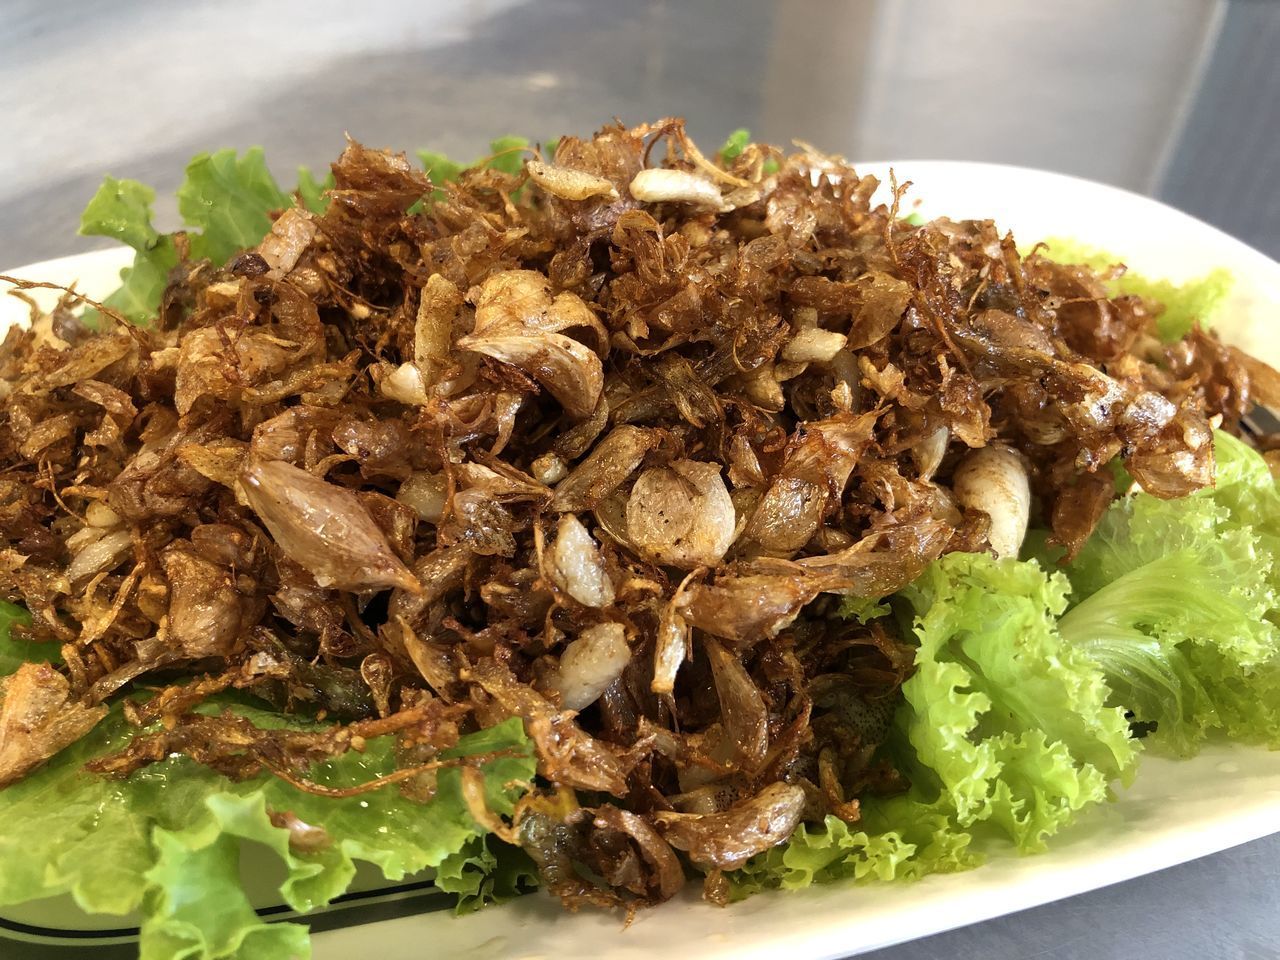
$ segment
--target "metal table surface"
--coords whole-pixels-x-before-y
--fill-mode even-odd
[[[274,3],[126,0],[111,4],[7,0],[0,77],[6,142],[0,161],[0,264],[12,265],[91,248],[98,242],[74,236],[80,210],[105,171],[156,185],[161,226],[175,226],[174,190],[186,160],[197,150],[263,144],[276,170],[322,166],[341,149],[343,131],[372,144],[476,156],[491,136],[514,132],[545,139],[565,131],[587,133],[616,115],[630,123],[679,113],[706,147],[741,125],[776,143],[798,138],[855,158],[937,157],[1004,161],[1061,170],[1155,195],[1217,224],[1275,256],[1280,252],[1280,127],[1273,119],[1280,97],[1280,4],[1251,0],[1078,0],[1073,4],[1029,4],[1011,0],[823,0],[708,2],[617,0],[489,0],[467,3],[385,0],[362,6],[358,15],[338,0]],[[877,960],[1158,957],[1167,960],[1280,957],[1280,835],[1062,902],[870,954]],[[45,953],[0,943],[0,956],[36,956]]]

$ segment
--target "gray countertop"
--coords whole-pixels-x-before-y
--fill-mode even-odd
[[[1272,960],[1280,955],[1280,915],[1275,908],[1280,894],[1280,834],[1209,857],[1048,905],[862,955],[868,960],[1112,960],[1146,958],[1154,960]]]
[[[104,172],[155,184],[161,225],[174,226],[173,192],[187,158],[199,150],[262,144],[278,172],[303,164],[320,168],[341,149],[343,131],[376,146],[429,147],[470,159],[495,135],[517,132],[539,140],[564,132],[588,133],[615,115],[630,122],[684,114],[695,137],[712,147],[739,125],[775,143],[798,138],[851,157],[997,160],[1062,170],[1157,196],[1216,223],[1275,256],[1280,250],[1280,138],[1273,105],[1280,101],[1280,4],[1237,0],[1079,0],[1067,6],[1006,0],[865,2],[830,0],[695,2],[623,0],[505,0],[425,4],[396,0],[353,6],[338,0],[167,4],[156,0],[122,0],[114,4],[10,0],[5,5],[0,80],[6,142],[0,158],[0,264],[15,265],[94,247],[74,233],[80,210]],[[1172,960],[1280,958],[1280,835],[1192,863],[1047,906],[877,952],[875,960],[996,960],[1155,957]],[[37,956],[0,940],[0,956]]]

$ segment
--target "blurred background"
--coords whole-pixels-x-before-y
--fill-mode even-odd
[[[5,0],[0,81],[6,143],[0,161],[0,264],[15,265],[103,244],[74,234],[80,211],[105,171],[156,186],[160,226],[177,226],[172,194],[192,153],[261,144],[286,190],[299,163],[321,169],[342,150],[344,130],[369,144],[409,150],[425,146],[468,161],[483,153],[490,138],[511,132],[541,141],[564,132],[588,134],[616,115],[629,124],[680,113],[709,153],[734,127],[747,126],[757,138],[785,144],[795,137],[854,159],[965,159],[1016,163],[1076,174],[1155,196],[1207,220],[1277,257],[1280,253],[1280,129],[1270,111],[1280,100],[1280,3],[1269,0],[1084,0],[1048,4],[1017,0],[472,0],[211,2]]]

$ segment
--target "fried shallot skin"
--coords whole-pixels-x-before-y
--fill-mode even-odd
[[[519,716],[537,750],[541,784],[508,827],[477,806],[476,817],[527,849],[565,903],[656,903],[682,887],[681,858],[716,877],[827,814],[856,821],[860,791],[902,789],[902,776],[870,764],[885,724],[848,720],[885,715],[911,668],[911,649],[885,620],[865,626],[832,618],[840,594],[879,598],[899,589],[948,549],[1016,553],[1028,523],[1047,526],[1070,556],[1082,546],[1115,493],[1113,462],[1158,497],[1179,497],[1213,482],[1212,425],[1233,429],[1259,395],[1280,397],[1280,375],[1197,329],[1177,344],[1156,339],[1156,304],[1109,296],[1098,275],[1019,250],[989,221],[910,223],[870,200],[878,185],[837,158],[752,144],[727,162],[707,159],[674,120],[559,139],[553,155],[531,155],[519,175],[481,166],[437,186],[402,156],[351,142],[332,168],[335,185],[324,213],[284,210],[263,242],[223,266],[182,258],[154,324],[89,330],[65,304],[0,343],[0,590],[32,613],[26,637],[61,650],[62,666],[26,666],[0,685],[0,786],[20,778],[93,727],[134,681],[166,686],[133,720],[167,722],[93,768],[118,777],[178,750],[231,776],[279,775],[308,788],[308,765],[382,734],[401,738],[405,780],[466,731]],[[233,687],[332,724],[326,733],[255,732],[242,717],[192,714],[200,700]],[[993,463],[1012,493],[991,490]]]

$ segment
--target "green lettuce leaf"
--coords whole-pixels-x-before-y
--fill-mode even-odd
[[[390,880],[442,865],[458,878],[453,887],[470,900],[499,899],[527,885],[527,874],[511,861],[477,852],[475,842],[486,833],[468,814],[456,769],[440,770],[435,797],[427,803],[408,802],[394,786],[348,798],[317,797],[270,777],[235,783],[182,757],[150,766],[120,782],[85,773],[86,760],[124,745],[131,733],[118,708],[99,727],[30,776],[0,792],[0,906],[69,893],[86,912],[116,914],[142,911],[142,956],[158,958],[306,956],[305,926],[265,924],[252,910],[249,892],[243,890],[238,859],[243,843],[266,846],[282,864],[282,877],[265,889],[301,913],[323,906],[348,888],[358,860],[375,864]],[[509,751],[483,765],[488,802],[495,811],[508,814],[536,769],[531,747],[517,719],[463,737],[450,756]],[[313,770],[314,779],[331,787],[359,783],[395,769],[392,738],[371,741],[363,754],[351,754]],[[286,811],[327,831],[333,843],[315,853],[296,853],[288,845],[288,831],[271,824],[270,813]],[[239,704],[232,708],[262,726],[281,725],[280,714]],[[453,857],[467,850],[479,863],[457,865]]]
[[[193,825],[179,831],[156,828],[152,836],[157,861],[144,875],[152,890],[140,937],[140,960],[176,960],[180,958],[259,958],[277,960],[311,956],[307,927],[292,923],[268,924],[256,915],[240,880],[240,841],[265,845],[285,863],[291,883],[296,872],[311,865],[291,852],[286,832],[272,825],[261,793],[243,797],[218,792],[204,799],[205,815]]]
[[[928,874],[955,872],[976,866],[981,858],[970,849],[971,835],[956,827],[946,803],[924,803],[909,797],[869,798],[862,803],[862,818],[857,829],[831,815],[820,825],[801,824],[787,842],[758,855],[728,875],[732,899],[739,900],[765,889],[801,889],[815,883],[849,880],[858,882],[918,879]]]
[[[106,175],[102,184],[83,212],[80,230],[82,234],[111,237],[139,251],[153,247],[160,236],[151,223],[151,205],[156,195],[152,188],[134,180],[121,180]]]
[[[719,158],[722,163],[730,162],[740,156],[750,141],[750,131],[745,128],[738,128],[731,133],[719,150]]]
[[[1197,321],[1211,328],[1217,312],[1227,300],[1235,280],[1229,271],[1219,268],[1200,278],[1176,284],[1167,280],[1149,278],[1128,272],[1107,284],[1111,296],[1132,295],[1161,303],[1164,308],[1156,320],[1159,335],[1166,341],[1178,340],[1188,332]],[[1121,261],[1116,256],[1070,239],[1054,238],[1046,241],[1048,257],[1062,263],[1083,264],[1100,273]]]
[[[535,863],[522,849],[510,845],[489,834],[470,839],[458,852],[449,855],[435,870],[434,882],[441,890],[457,897],[456,911],[460,914],[474,911],[485,905],[503,903],[537,888],[539,880]]]
[[[491,168],[512,175],[517,175],[522,171],[526,158],[526,149],[529,145],[527,138],[516,136],[504,136],[490,142],[490,155],[486,165]]]
[[[335,179],[331,169],[322,180],[316,180],[310,169],[302,165],[298,169],[298,182],[295,192],[302,205],[313,214],[323,214],[327,208],[329,203],[328,191],[335,187]]]
[[[159,234],[152,224],[151,204],[156,196],[153,189],[139,182],[107,176],[82,213],[79,231],[82,235],[111,237],[136,250],[133,264],[121,271],[122,286],[102,302],[132,322],[148,322],[157,312],[170,270],[177,264],[177,254],[170,236]],[[85,316],[88,323],[96,322],[97,310],[89,310]]]
[[[417,150],[417,156],[425,171],[434,184],[439,184],[456,180],[465,167],[451,160],[442,153],[426,150]]]
[[[1068,571],[1078,601],[1059,623],[1064,639],[1104,668],[1117,701],[1132,710],[1139,721],[1157,724],[1151,743],[1176,754],[1190,755],[1214,729],[1240,740],[1280,746],[1280,596],[1280,572],[1275,561],[1280,544],[1280,494],[1262,456],[1238,440],[1220,432],[1216,437],[1217,485],[1181,500],[1165,501],[1141,492],[1113,503]]]
[[[21,663],[36,660],[57,660],[58,648],[50,644],[38,644],[28,641],[14,640],[11,635],[12,627],[18,623],[30,623],[29,614],[22,608],[4,601],[0,601],[0,676],[5,676],[16,671]]]
[[[436,797],[426,804],[409,803],[393,787],[342,800],[312,796],[275,779],[257,783],[252,791],[240,792],[234,786],[205,796],[201,816],[180,831],[158,827],[152,836],[159,857],[146,875],[154,898],[141,932],[145,952],[147,942],[192,944],[192,956],[257,958],[294,955],[305,940],[305,927],[289,924],[267,924],[255,915],[240,879],[238,855],[241,840],[266,845],[284,864],[286,877],[279,890],[284,902],[301,913],[323,906],[348,888],[358,859],[376,864],[388,879],[401,880],[406,874],[441,865],[485,834],[466,810],[457,769],[445,769],[439,773]],[[458,747],[443,756],[461,756],[512,748],[520,755],[491,761],[484,768],[487,796],[494,811],[510,813],[522,789],[511,784],[530,782],[534,769],[519,719],[466,736]],[[384,737],[356,761],[349,757],[327,765],[316,778],[329,786],[351,784],[394,769],[392,746]],[[323,826],[333,839],[332,846],[311,855],[292,852],[287,831],[272,825],[269,814],[286,809],[308,824]],[[495,877],[496,859],[488,872],[482,858],[476,892],[459,891],[473,899],[493,896],[493,885],[518,882],[509,875]]]
[[[256,245],[270,230],[272,222],[269,212],[292,206],[292,200],[281,191],[267,168],[262,148],[253,147],[240,156],[232,149],[199,154],[188,164],[184,181],[177,191],[179,211],[186,223],[203,231],[191,237],[191,256],[197,259],[207,257],[219,266],[239,250]]]
[[[733,131],[728,137],[718,152],[718,160],[723,165],[731,162],[741,155],[743,151],[750,142],[750,131],[745,128],[740,128]],[[774,157],[767,157],[763,164],[763,172],[767,175],[771,175],[777,172],[779,168],[779,162]]]
[[[1248,526],[1258,538],[1260,547],[1271,557],[1280,556],[1280,491],[1267,463],[1256,450],[1230,434],[1218,430],[1215,434],[1215,486],[1198,493],[1199,497],[1209,497],[1226,507],[1234,523]],[[1274,589],[1280,590],[1280,568],[1274,561],[1268,568],[1268,581]]]
[[[906,681],[887,751],[913,784],[908,794],[891,798],[863,797],[861,821],[854,828],[831,816],[821,826],[802,825],[788,842],[754,858],[729,876],[735,899],[766,888],[792,889],[830,880],[895,880],[966,869],[980,863],[973,830],[984,822],[995,825],[1024,852],[1036,851],[1084,808],[1107,799],[1110,781],[1131,779],[1139,751],[1122,710],[1111,704],[1101,669],[1060,637],[1056,618],[1066,609],[1069,584],[1063,573],[1046,574],[1038,563],[971,554],[950,554],[935,562],[893,602],[918,641],[915,673]],[[856,598],[845,601],[840,614],[864,620],[887,609]]]
[[[901,595],[915,611],[916,671],[903,687],[905,703],[895,721],[915,757],[905,763],[917,789],[934,790],[962,829],[985,820],[1000,825],[1024,852],[1037,850],[1083,807],[1106,799],[1109,780],[1131,777],[1138,752],[1121,709],[1108,705],[1109,691],[1096,664],[1062,640],[1055,619],[1066,608],[1068,584],[1062,573],[1046,574],[1037,563],[972,554],[952,554],[939,559]]]
[[[867,623],[876,618],[887,615],[891,612],[890,606],[882,600],[853,596],[847,596],[842,599],[838,612],[838,616],[845,619],[854,619],[861,623]]]
[[[184,181],[178,190],[179,211],[187,225],[200,230],[190,236],[192,258],[207,257],[220,265],[241,248],[256,245],[271,228],[270,212],[292,206],[292,199],[281,192],[267,168],[261,148],[252,148],[239,157],[233,149],[198,155],[188,164]],[[107,176],[81,215],[80,234],[111,237],[135,249],[134,263],[121,271],[122,286],[105,299],[103,303],[134,323],[147,323],[157,314],[170,271],[178,264],[178,254],[171,235],[158,233],[151,221],[155,190],[141,183]],[[310,210],[323,210],[325,182],[317,183],[303,167],[297,191]],[[86,322],[96,323],[96,310],[86,311]]]
[[[446,196],[441,184],[456,181],[465,167],[451,160],[442,153],[426,150],[417,150],[417,156],[433,185],[433,190],[430,196],[431,201],[439,202]],[[418,213],[422,208],[424,200],[417,200],[409,209],[409,213]]]
[[[489,143],[490,153],[470,164],[459,164],[441,153],[425,149],[416,151],[419,160],[435,187],[431,199],[438,202],[445,196],[440,184],[456,181],[464,170],[482,165],[513,176],[519,174],[523,168],[529,143],[526,137],[515,136],[499,137]],[[554,155],[554,142],[549,144],[546,156]],[[416,212],[420,207],[420,200],[409,211]]]

